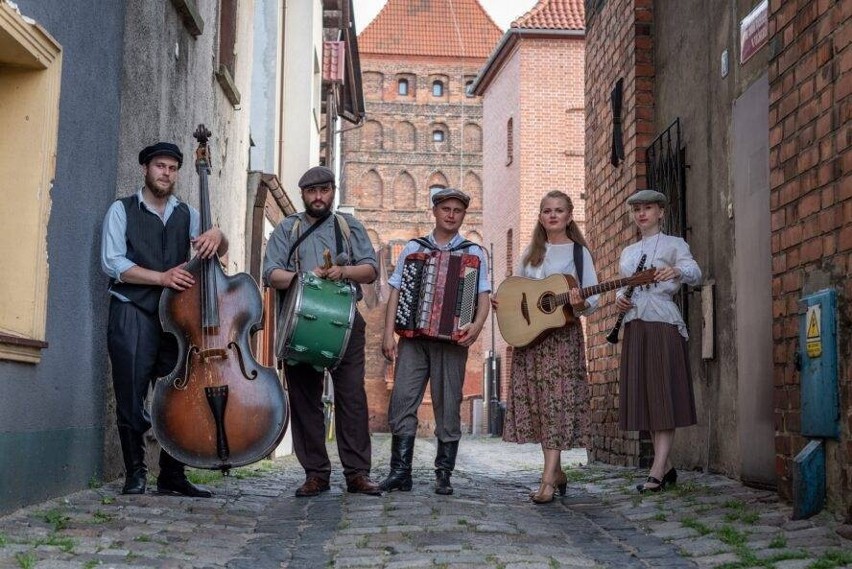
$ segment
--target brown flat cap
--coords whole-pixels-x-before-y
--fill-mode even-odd
[[[470,200],[470,196],[460,190],[452,188],[445,188],[433,194],[432,199],[433,206],[436,206],[440,203],[448,199],[456,199],[462,202],[465,208],[468,207]]]
[[[335,179],[334,173],[330,168],[323,166],[316,166],[307,170],[300,179],[298,183],[300,189],[304,189],[316,186],[323,186],[329,184],[334,185]]]

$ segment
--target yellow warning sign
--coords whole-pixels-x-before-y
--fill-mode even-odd
[[[822,352],[821,331],[820,327],[821,317],[820,305],[813,305],[808,308],[806,319],[807,328],[806,339],[806,347],[807,353],[810,358],[816,358],[820,356]]]

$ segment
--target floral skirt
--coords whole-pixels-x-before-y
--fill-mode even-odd
[[[590,426],[590,390],[587,377],[583,332],[579,323],[555,330],[539,343],[531,347],[517,348],[513,352],[503,439],[508,442],[525,443],[541,443],[545,448],[562,450],[586,446],[589,440]]]

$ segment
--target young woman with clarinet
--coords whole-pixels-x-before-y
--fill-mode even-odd
[[[677,471],[670,465],[669,458],[676,429],[696,424],[696,413],[686,343],[688,336],[685,323],[673,297],[683,284],[698,285],[701,280],[701,272],[685,240],[662,233],[662,222],[667,202],[665,195],[653,190],[640,190],[627,200],[634,221],[641,235],[641,240],[624,248],[620,258],[620,272],[626,276],[631,275],[640,259],[645,255],[645,266],[656,269],[655,284],[634,290],[630,299],[623,289],[616,294],[616,308],[624,317],[624,335],[621,353],[619,423],[623,431],[650,431],[654,450],[654,460],[646,482],[636,486],[639,492],[657,492],[677,482]]]

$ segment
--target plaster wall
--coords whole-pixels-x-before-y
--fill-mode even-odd
[[[70,7],[61,0],[19,0],[17,4],[23,15],[35,19],[62,47],[63,66],[59,105],[59,125],[56,170],[51,194],[52,210],[47,229],[47,252],[50,272],[47,297],[46,339],[48,343],[39,364],[0,363],[0,513],[84,487],[90,480],[102,476],[102,459],[104,404],[109,379],[104,328],[106,319],[105,282],[99,270],[99,249],[102,215],[114,196],[117,158],[121,60],[125,4],[83,0]],[[91,41],[93,30],[98,34],[98,42]]]
[[[284,57],[282,79],[283,86],[282,131],[279,172],[282,185],[289,198],[299,209],[303,209],[297,181],[307,169],[319,163],[320,129],[320,100],[322,53],[322,3],[318,0],[305,0],[298,2],[287,2],[285,6],[284,25]]]

